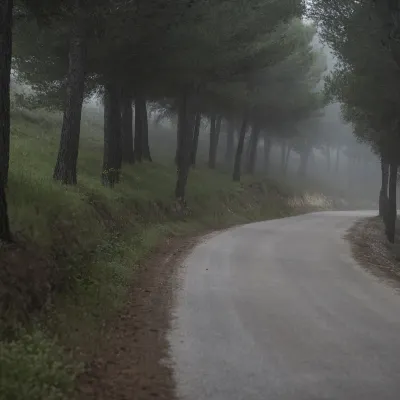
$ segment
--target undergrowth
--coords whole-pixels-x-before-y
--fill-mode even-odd
[[[168,236],[190,235],[199,232],[257,220],[282,217],[315,208],[315,203],[322,209],[330,206],[325,199],[314,200],[303,196],[292,197],[271,182],[245,178],[241,184],[233,183],[227,174],[200,168],[191,171],[187,191],[188,209],[184,216],[174,206],[173,191],[176,175],[173,164],[144,163],[123,168],[121,183],[113,190],[102,187],[100,181],[102,151],[101,132],[83,131],[78,168],[79,184],[75,187],[65,187],[53,182],[51,178],[57,151],[59,120],[37,112],[20,111],[14,113],[12,129],[12,145],[8,197],[11,226],[18,245],[0,248],[1,341],[0,346],[0,398],[6,400],[64,399],[71,398],[76,374],[80,371],[80,364],[96,347],[105,320],[121,307],[137,270],[148,254]],[[25,329],[23,334],[15,327],[22,323]],[[72,352],[72,359],[65,356],[65,348]]]

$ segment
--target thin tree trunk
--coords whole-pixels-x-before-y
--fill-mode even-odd
[[[249,154],[248,156],[246,172],[250,174],[254,174],[255,165],[257,156],[257,149],[260,131],[261,131],[259,124],[257,122],[253,124],[252,132],[250,137],[249,150]]]
[[[81,118],[84,92],[86,53],[86,48],[85,29],[82,17],[77,16],[71,32],[69,55],[69,64],[66,103],[64,111],[59,150],[53,176],[56,181],[60,181],[64,184],[77,184],[77,165],[79,146]]]
[[[240,130],[235,158],[233,174],[233,180],[236,181],[240,181],[241,173],[241,164],[244,145],[245,137],[247,129],[248,121],[248,113],[246,109],[244,112],[241,129]]]
[[[286,154],[287,150],[287,146],[286,142],[282,142],[281,147],[281,164],[282,172],[285,173]]]
[[[341,148],[337,147],[336,152],[336,160],[335,171],[338,172],[339,170],[340,154],[340,149]]]
[[[142,116],[143,126],[143,134],[142,139],[143,151],[142,155],[144,160],[146,160],[152,162],[149,145],[148,121],[147,107],[147,103],[145,98],[143,98],[143,101],[141,105]]]
[[[209,153],[208,166],[210,169],[214,169],[216,165],[217,145],[218,141],[217,140],[217,115],[213,114],[210,119],[210,128],[209,149]]]
[[[386,229],[386,234],[389,242],[394,243],[395,241],[396,226],[397,212],[397,203],[396,199],[397,185],[397,175],[398,165],[394,163],[390,164],[389,189],[389,195],[387,216]]]
[[[104,106],[104,150],[103,165],[102,182],[104,186],[112,187],[119,182],[121,164],[122,160],[121,124],[120,101],[120,91],[118,85],[114,82],[110,81],[105,85]]]
[[[182,135],[184,124],[185,124],[183,120],[184,116],[184,114],[180,111],[179,107],[182,107],[180,103],[182,99],[179,100],[178,109],[177,132],[176,152],[175,155],[175,163],[178,167],[178,162],[180,155],[181,148],[182,142]]]
[[[381,187],[379,197],[379,215],[384,218],[385,218],[387,210],[388,200],[388,183],[389,171],[389,167],[387,163],[386,164],[382,158],[381,160]]]
[[[195,120],[193,137],[193,141],[191,157],[191,162],[192,166],[195,166],[196,162],[197,153],[198,147],[198,143],[200,130],[201,118],[201,113],[196,113]]]
[[[122,136],[122,158],[123,162],[130,164],[134,164],[133,139],[133,118],[132,101],[131,97],[127,95],[122,96],[121,114]]]
[[[193,101],[192,96],[189,89],[185,89],[182,94],[180,101],[179,110],[180,128],[181,130],[179,134],[180,138],[179,152],[177,156],[177,179],[175,191],[175,197],[181,204],[185,204],[186,187],[191,163],[191,151],[193,144],[193,140],[194,122],[195,116],[192,110],[191,102]]]
[[[138,91],[135,97],[135,125],[134,148],[134,162],[142,162],[143,156],[143,131],[144,127],[142,106],[143,102],[143,98],[142,94]]]
[[[284,170],[284,174],[286,174],[288,169],[288,165],[292,148],[291,147],[290,145],[287,145],[286,154],[285,153]]]
[[[12,22],[13,0],[4,0],[0,4],[0,241],[7,242],[11,242],[11,238],[5,189],[8,181],[10,138],[10,78],[11,68],[12,46]]]
[[[228,121],[227,132],[226,151],[225,156],[225,160],[226,164],[230,166],[232,164],[234,152],[234,144],[235,128],[234,123],[230,120]]]
[[[271,145],[272,145],[271,140],[268,136],[267,132],[265,130],[264,132],[264,147],[263,145],[264,153],[264,167],[266,171],[268,170],[270,161]]]
[[[331,148],[327,147],[326,151],[327,165],[327,169],[329,173],[331,170],[331,156],[330,149]]]
[[[302,177],[303,177],[306,175],[307,167],[311,149],[307,146],[305,146],[305,147],[301,153],[300,156],[300,162],[298,171],[298,175]]]

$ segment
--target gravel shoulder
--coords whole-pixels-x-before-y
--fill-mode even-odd
[[[353,225],[348,231],[345,238],[350,242],[354,258],[366,269],[379,278],[385,281],[398,290],[400,290],[400,237],[399,220],[396,235],[396,243],[392,244],[388,242],[384,234],[384,228],[382,220],[378,217],[373,217],[360,220]]]

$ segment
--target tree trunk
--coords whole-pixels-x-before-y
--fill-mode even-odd
[[[121,114],[122,138],[122,159],[124,163],[132,164],[134,163],[133,140],[133,119],[132,100],[129,95],[122,95]]]
[[[341,148],[337,147],[336,152],[336,163],[335,168],[336,174],[339,170],[339,166],[340,156],[340,149]]]
[[[13,0],[6,0],[1,2],[0,7],[0,241],[7,242],[11,242],[11,235],[9,225],[5,188],[8,181],[10,138],[10,79],[12,51],[12,22]]]
[[[234,143],[235,127],[232,121],[228,121],[227,134],[226,148],[225,159],[226,164],[230,166],[232,164],[234,152]]]
[[[244,112],[241,129],[240,131],[235,158],[233,174],[233,180],[236,181],[240,181],[241,173],[241,164],[244,145],[245,137],[247,129],[248,121],[248,114],[246,109]]]
[[[287,145],[285,157],[284,166],[284,174],[286,175],[288,169],[288,165],[292,148],[291,147],[290,145]]]
[[[192,166],[195,166],[196,162],[197,153],[198,147],[198,143],[200,130],[201,118],[201,113],[196,113],[195,120],[192,149],[191,156],[191,162]]]
[[[193,144],[194,121],[195,117],[192,109],[191,102],[192,102],[190,90],[188,88],[183,91],[181,96],[179,108],[179,117],[180,123],[179,125],[180,131],[178,135],[180,137],[179,152],[177,155],[177,179],[175,191],[175,196],[178,201],[184,205],[185,201],[186,188],[191,162],[191,151]]]
[[[386,216],[388,201],[388,183],[389,171],[389,167],[387,163],[386,164],[382,158],[381,160],[381,187],[379,197],[379,215],[383,218],[387,217]]]
[[[286,142],[282,142],[281,147],[281,168],[283,173],[285,173],[285,166],[286,158],[287,146]]]
[[[398,168],[397,164],[393,163],[394,164],[390,164],[389,190],[389,195],[387,216],[386,227],[386,234],[389,242],[394,243],[395,241],[396,226],[397,212],[397,203],[396,199],[397,185],[397,172]]]
[[[142,143],[143,147],[142,155],[144,160],[146,160],[152,162],[149,145],[148,121],[147,107],[147,103],[145,98],[144,97],[141,106],[142,117],[143,127]]]
[[[254,174],[255,165],[257,156],[257,149],[260,131],[261,131],[259,124],[256,122],[253,126],[251,136],[250,135],[249,152],[247,161],[246,172],[249,174]]]
[[[263,145],[264,151],[264,167],[266,171],[268,170],[270,161],[270,157],[271,149],[272,145],[271,140],[268,136],[267,132],[265,130],[264,133],[264,147]]]
[[[331,156],[330,149],[328,146],[326,150],[327,167],[328,172],[332,171],[331,170]]]
[[[53,176],[56,181],[60,181],[64,184],[77,184],[77,165],[79,146],[80,131],[82,108],[84,93],[86,50],[85,28],[81,17],[77,16],[75,22],[72,27],[69,52],[69,66],[67,78],[68,82],[67,86],[66,103],[64,111],[59,150]]]
[[[305,147],[301,153],[300,156],[300,162],[298,172],[298,176],[303,177],[306,175],[307,167],[311,149],[307,146],[305,146]]]
[[[122,149],[121,134],[120,91],[118,86],[115,82],[111,81],[105,85],[104,106],[104,150],[103,165],[102,182],[104,186],[112,187],[119,182],[121,164],[122,162]]]
[[[218,141],[217,136],[217,117],[214,113],[210,119],[210,131],[209,148],[209,152],[208,167],[211,169],[215,169],[216,164],[217,148]]]
[[[143,113],[143,104],[144,98],[141,93],[141,92],[137,91],[135,98],[135,124],[134,147],[134,162],[142,162],[143,156],[143,148],[144,136],[143,132],[144,128]]]

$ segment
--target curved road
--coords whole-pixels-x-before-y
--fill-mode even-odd
[[[391,288],[366,272],[352,260],[349,244],[342,238],[346,230],[363,214],[350,212],[325,212],[241,226],[208,238],[194,249],[182,267],[182,283],[174,313],[174,324],[169,336],[179,399],[190,400],[400,400],[400,296]]]

